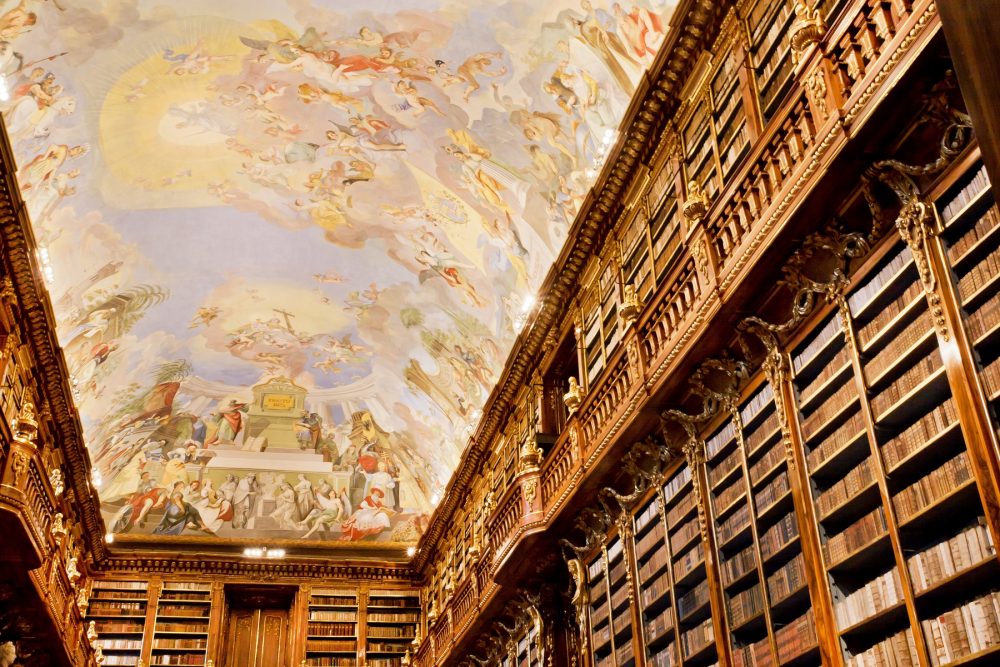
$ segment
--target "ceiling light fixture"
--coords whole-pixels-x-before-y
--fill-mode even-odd
[[[283,558],[286,554],[286,550],[279,548],[257,547],[248,547],[243,550],[243,556],[251,558],[257,558],[276,559]]]
[[[416,548],[415,546],[411,546],[407,548],[406,553],[408,557],[412,558],[416,553]]]

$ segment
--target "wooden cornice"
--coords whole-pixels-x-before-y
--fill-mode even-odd
[[[542,355],[547,333],[562,321],[577,290],[581,273],[626,203],[623,194],[659,143],[659,139],[680,102],[679,93],[699,55],[717,32],[732,1],[683,0],[676,9],[667,38],[651,68],[642,78],[620,128],[620,137],[607,159],[601,174],[583,204],[561,253],[539,290],[539,307],[515,343],[500,379],[483,408],[483,417],[462,458],[425,535],[413,563],[418,570],[424,569],[456,511],[469,493],[473,479],[490,451],[490,446],[509,414],[515,396]]]
[[[0,246],[8,264],[18,320],[32,352],[35,389],[40,398],[39,413],[43,419],[47,417],[54,444],[65,460],[67,492],[72,491],[87,548],[96,562],[106,557],[105,528],[100,512],[98,495],[90,483],[91,467],[80,420],[73,399],[69,379],[70,375],[56,337],[56,322],[42,274],[35,259],[36,244],[17,183],[14,169],[16,164],[5,127],[0,132]]]

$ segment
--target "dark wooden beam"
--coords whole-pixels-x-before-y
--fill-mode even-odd
[[[1000,112],[1000,60],[997,56],[996,39],[1000,32],[1000,0],[939,0],[938,7],[947,43],[952,56],[957,77],[980,144],[985,165],[993,185],[994,196],[1000,200]]]

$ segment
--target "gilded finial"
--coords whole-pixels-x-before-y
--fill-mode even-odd
[[[810,6],[806,0],[795,0],[793,8],[796,18],[790,29],[790,40],[792,48],[797,58],[809,45],[819,42],[826,31],[826,26],[818,8]]]
[[[22,444],[33,445],[38,429],[38,424],[34,404],[27,400],[22,406],[20,411],[16,419],[14,430],[14,439]]]
[[[575,412],[581,405],[584,397],[584,390],[580,387],[576,377],[569,377],[569,391],[563,395],[564,403],[571,413]]]
[[[620,313],[622,318],[626,323],[630,323],[636,319],[640,313],[644,304],[638,295],[635,287],[633,283],[628,283],[623,286],[622,293],[622,301],[620,309]]]
[[[700,222],[706,216],[711,205],[711,201],[708,195],[695,180],[688,181],[687,192],[687,197],[683,205],[683,214],[688,221],[693,224]]]

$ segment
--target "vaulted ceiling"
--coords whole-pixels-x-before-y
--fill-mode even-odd
[[[115,531],[165,541],[192,536],[232,540],[363,540],[392,545],[415,542],[449,478],[548,269],[612,142],[635,85],[664,37],[674,0],[630,0],[623,3],[425,0],[232,2],[119,0],[7,0],[0,13],[3,116],[19,162],[18,180],[32,221],[108,525]]]

